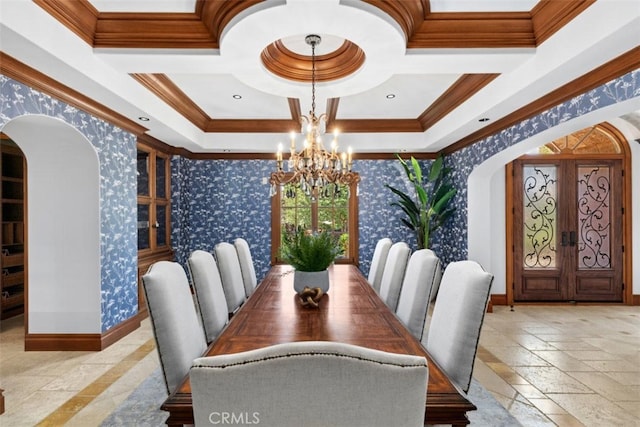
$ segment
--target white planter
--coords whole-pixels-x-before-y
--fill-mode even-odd
[[[329,271],[325,270],[316,272],[310,272],[294,270],[294,290],[298,293],[302,291],[305,287],[314,288],[318,287],[322,289],[325,293],[329,290],[330,283],[329,282]]]

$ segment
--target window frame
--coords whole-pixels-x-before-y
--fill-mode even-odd
[[[359,222],[358,183],[355,179],[349,186],[348,216],[349,240],[349,256],[336,259],[336,263],[341,264],[352,264],[359,267]],[[282,227],[281,220],[281,193],[284,185],[276,185],[276,194],[271,197],[271,265],[284,263],[278,256],[280,247],[280,240]],[[311,202],[312,208],[312,216],[318,216],[317,202]],[[284,180],[289,179],[294,175],[291,173],[287,173]]]

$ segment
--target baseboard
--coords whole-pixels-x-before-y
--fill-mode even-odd
[[[632,295],[632,304],[633,306],[637,306],[640,305],[640,295]]]
[[[494,305],[508,305],[507,300],[506,294],[492,294],[490,300],[491,304]]]
[[[101,334],[26,334],[25,339],[25,351],[101,351],[136,329],[140,326],[140,318],[136,315],[124,321]]]
[[[3,414],[5,411],[5,399],[3,393],[4,389],[0,389],[0,414]]]

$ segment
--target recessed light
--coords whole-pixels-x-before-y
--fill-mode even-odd
[[[481,118],[477,121],[482,122],[486,122],[490,120],[488,117],[484,117],[482,118]]]
[[[141,121],[147,121],[151,120],[147,117],[141,116],[137,118]]]
[[[238,94],[235,94],[231,96],[233,97],[233,98],[238,100],[239,99],[243,98],[242,97],[242,96]]]
[[[396,97],[396,95],[392,93],[388,94],[386,96],[387,99],[392,99]]]

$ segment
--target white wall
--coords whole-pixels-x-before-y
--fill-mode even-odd
[[[100,179],[98,157],[91,143],[74,128],[60,120],[45,116],[26,115],[10,120],[2,130],[22,149],[27,161],[28,203],[28,261],[28,333],[101,333],[101,298],[99,189]]]
[[[516,158],[537,147],[561,137],[605,121],[612,123],[628,138],[631,151],[633,171],[640,171],[640,145],[632,139],[640,138],[640,131],[617,117],[640,109],[640,99],[634,98],[593,112],[551,128],[498,153],[476,167],[468,178],[468,258],[479,262],[494,275],[492,294],[506,294],[505,231],[505,191],[504,166]],[[627,171],[632,173],[632,224],[633,266],[640,265],[640,172]],[[633,295],[640,294],[640,271],[636,271],[632,279]]]

